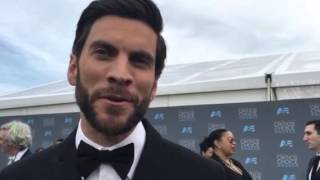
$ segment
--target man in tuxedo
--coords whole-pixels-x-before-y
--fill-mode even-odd
[[[166,45],[161,33],[163,26],[162,18],[158,7],[150,0],[97,0],[90,3],[88,7],[84,10],[78,22],[67,74],[69,83],[75,86],[75,97],[80,110],[80,119],[77,129],[61,143],[38,153],[32,157],[4,169],[0,174],[0,180],[18,180],[22,179],[43,180],[72,180],[76,179],[97,180],[122,180],[126,179],[135,180],[225,180],[224,172],[221,166],[213,161],[207,160],[187,149],[162,138],[144,117],[150,102],[155,97],[158,80],[164,67],[166,55]]]
[[[7,165],[9,165],[22,159],[23,159],[32,154],[30,149],[32,142],[32,138],[31,129],[29,125],[25,123],[18,121],[11,121],[11,122],[4,124],[0,127],[1,133],[0,132],[1,137],[0,138],[2,142],[2,146],[1,147],[3,152],[10,156]]]
[[[313,121],[308,121],[305,125],[304,134],[303,139],[309,149],[314,151],[317,153],[316,154],[309,162],[307,172],[307,180],[319,180],[320,178],[320,173],[319,169],[320,165],[319,163],[320,157],[320,120],[311,120]]]

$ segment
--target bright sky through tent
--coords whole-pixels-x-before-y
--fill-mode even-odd
[[[316,0],[208,0],[195,1],[175,0],[156,0],[164,16],[164,34],[168,47],[168,55],[167,64],[179,64],[242,58],[246,57],[282,53],[319,50],[320,44],[320,2]],[[29,1],[5,1],[1,3],[0,10],[0,58],[1,62],[0,71],[0,95],[51,82],[66,79],[66,71],[75,29],[76,23],[82,10],[89,4],[90,0],[67,0],[45,1],[27,0]]]

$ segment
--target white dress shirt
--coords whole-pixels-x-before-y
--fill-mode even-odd
[[[22,157],[28,150],[28,148],[26,148],[20,151],[15,155],[13,156],[9,156],[9,158],[8,165],[12,164],[14,162],[19,161]]]
[[[81,140],[93,147],[99,150],[113,150],[131,143],[135,144],[134,145],[134,159],[131,167],[127,175],[128,180],[132,179],[139,160],[144,146],[146,137],[146,133],[142,123],[143,122],[139,122],[135,128],[129,136],[119,143],[109,147],[105,147],[98,144],[94,142],[87,137],[85,135],[82,130],[80,120],[79,123],[76,135],[76,137],[75,144],[77,149],[79,145]],[[121,179],[117,173],[110,164],[101,164],[98,168],[93,171],[86,179],[87,180],[121,180]]]

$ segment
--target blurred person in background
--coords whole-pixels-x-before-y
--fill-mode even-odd
[[[208,138],[204,138],[204,140],[199,144],[200,148],[200,152],[201,156],[205,157],[206,158],[211,158],[213,154],[213,152],[212,143],[208,141]]]
[[[309,149],[315,152],[316,154],[315,156],[311,158],[308,164],[307,175],[306,179],[309,180],[320,180],[320,170],[319,172],[320,164],[319,165],[320,157],[320,120],[310,120],[312,121],[308,121],[305,125],[303,140]]]
[[[9,160],[7,164],[8,165],[25,158],[26,157],[32,154],[30,149],[32,142],[31,128],[28,124],[18,121],[13,121],[2,125],[0,129],[3,129],[3,136],[2,151],[8,155],[9,155]]]
[[[203,142],[203,147],[206,147],[207,150],[203,153],[202,154],[203,156],[207,156],[211,154],[211,158],[216,161],[220,163],[224,167],[226,174],[228,180],[252,180],[252,177],[250,175],[241,164],[241,163],[231,157],[235,152],[236,143],[235,138],[232,132],[226,129],[216,129],[210,133],[208,137],[206,137],[200,145],[200,149]],[[212,150],[209,149],[212,148]]]
[[[6,135],[8,128],[2,127],[1,125],[0,130],[0,152],[3,152],[3,147],[4,139]]]

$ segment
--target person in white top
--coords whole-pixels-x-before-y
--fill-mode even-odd
[[[76,129],[61,143],[44,150],[25,161],[6,168],[0,174],[0,179],[13,180],[23,179],[42,180],[68,180],[72,179],[101,180],[181,180],[225,180],[222,167],[215,162],[205,159],[185,148],[162,138],[144,117],[150,103],[155,96],[159,78],[164,67],[166,55],[166,45],[161,33],[163,26],[162,16],[156,4],[151,0],[95,0],[83,11],[77,25],[76,34],[69,63],[67,75],[69,83],[75,87],[75,97],[77,104],[80,108],[80,122]]]
[[[26,157],[30,155],[31,153],[30,149],[32,142],[32,138],[31,129],[29,125],[23,122],[17,121],[11,121],[1,126],[0,129],[2,129],[3,136],[2,139],[3,143],[2,144],[2,151],[8,155],[9,155],[9,159],[7,165],[9,165]]]

